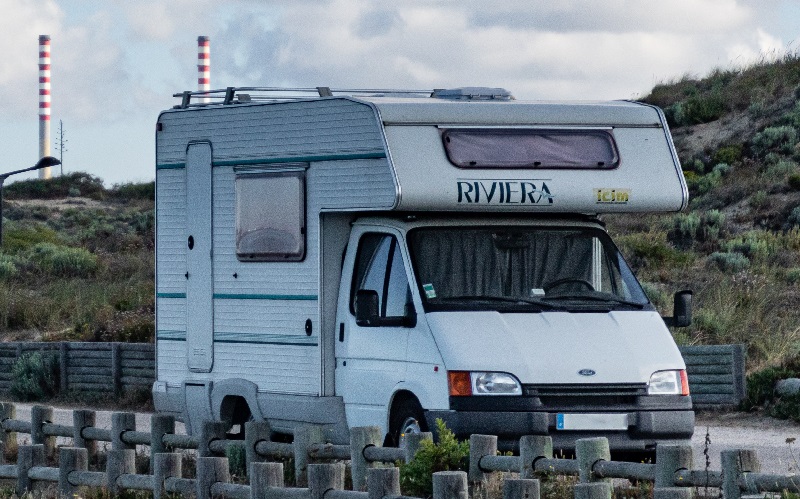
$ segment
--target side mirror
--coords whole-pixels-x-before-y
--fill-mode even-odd
[[[405,306],[403,321],[403,327],[412,328],[416,326],[417,320],[417,316],[415,308],[413,303],[407,303]]]
[[[379,301],[377,291],[373,290],[357,290],[354,305],[357,325],[362,326],[373,326],[377,325],[379,314]]]
[[[676,327],[687,327],[691,325],[692,321],[692,298],[693,294],[691,290],[685,290],[674,293],[674,307],[673,316],[667,324]]]

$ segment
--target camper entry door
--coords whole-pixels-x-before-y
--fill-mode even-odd
[[[187,272],[186,312],[187,316],[187,354],[188,370],[195,372],[210,372],[213,364],[213,283],[212,246],[212,151],[210,143],[197,143],[188,145],[186,166],[187,184],[187,236],[186,240]]]

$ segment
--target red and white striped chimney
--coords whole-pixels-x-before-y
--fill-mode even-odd
[[[198,62],[197,66],[198,70],[198,91],[202,92],[210,90],[210,53],[209,36],[199,36],[197,40],[198,42]],[[210,102],[210,98],[204,96],[200,101],[205,103]]]
[[[50,65],[50,35],[39,35],[39,157],[41,158],[50,155],[50,131],[51,83],[50,78],[51,74]],[[39,179],[51,179],[51,167],[46,167],[39,170]]]

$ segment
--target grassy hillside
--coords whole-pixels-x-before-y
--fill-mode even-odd
[[[671,293],[686,288],[695,290],[694,326],[674,331],[679,343],[700,344],[742,342],[748,344],[750,370],[793,362],[800,349],[800,163],[800,57],[790,54],[779,61],[759,64],[742,70],[716,71],[703,78],[685,78],[656,86],[643,101],[660,106],[668,118],[690,190],[690,209],[685,213],[662,216],[607,216],[609,227],[652,298],[666,314],[671,314]]]
[[[101,180],[82,172],[46,181],[35,180],[12,183],[3,188],[5,197],[3,233],[4,239],[0,259],[0,336],[4,339],[102,341],[152,341],[154,330],[154,252],[154,183],[120,185],[110,189],[104,188]]]

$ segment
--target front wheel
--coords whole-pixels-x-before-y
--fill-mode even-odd
[[[422,408],[416,400],[407,400],[400,403],[393,412],[390,419],[390,429],[389,436],[392,440],[393,446],[402,447],[404,441],[403,436],[412,433],[420,433],[428,431]]]

